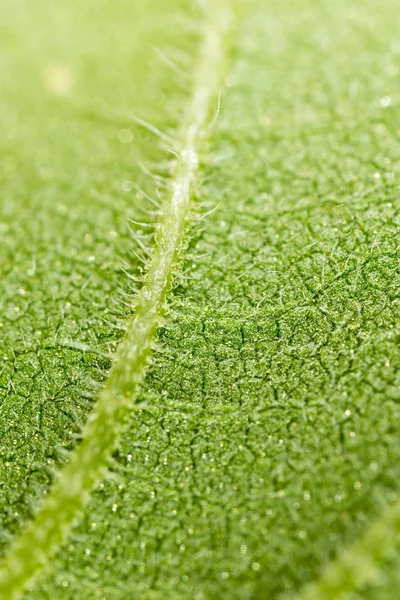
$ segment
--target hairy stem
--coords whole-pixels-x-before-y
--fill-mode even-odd
[[[142,288],[137,297],[134,317],[128,326],[127,333],[116,354],[108,380],[84,429],[82,442],[72,455],[34,519],[12,544],[0,571],[0,599],[5,600],[15,600],[21,596],[27,584],[32,581],[66,537],[71,525],[90,497],[90,492],[105,470],[110,454],[117,445],[123,431],[127,416],[134,406],[140,385],[144,377],[157,330],[165,311],[166,295],[172,279],[184,238],[190,204],[191,188],[197,174],[198,164],[198,148],[202,138],[206,135],[211,100],[218,90],[220,68],[223,56],[222,43],[229,15],[227,10],[219,2],[210,7],[204,27],[204,35],[196,70],[192,100],[180,136],[182,148],[177,159],[170,198],[164,207],[151,262]]]

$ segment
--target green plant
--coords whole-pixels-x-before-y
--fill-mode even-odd
[[[3,452],[1,504],[4,512],[2,598],[18,597],[27,581],[27,598],[272,598],[296,591],[319,575],[322,565],[336,560],[317,585],[300,592],[304,598],[394,598],[398,529],[399,306],[397,90],[397,21],[394,2],[385,0],[379,11],[373,1],[264,3],[258,0],[191,4],[183,1],[132,3],[85,2],[59,6],[43,0],[31,6],[7,1],[1,9],[4,54],[2,118],[6,133],[1,171],[4,194],[3,324],[4,348],[2,427]]]

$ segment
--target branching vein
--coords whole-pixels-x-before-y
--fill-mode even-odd
[[[318,581],[311,583],[305,587],[302,593],[298,596],[298,600],[343,600],[353,597],[354,591],[371,582],[381,564],[394,553],[400,533],[400,503],[398,499],[394,504],[390,505],[372,524],[367,530],[364,535],[347,550],[340,554],[338,558],[326,567]]]

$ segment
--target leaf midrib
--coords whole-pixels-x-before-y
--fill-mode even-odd
[[[12,544],[0,570],[0,595],[3,600],[15,600],[21,596],[27,583],[32,581],[66,537],[73,522],[90,497],[90,492],[106,468],[108,459],[123,433],[127,415],[134,407],[140,385],[146,373],[156,333],[164,315],[166,297],[181,254],[191,202],[191,192],[198,170],[198,150],[202,140],[207,136],[207,123],[211,101],[218,89],[220,68],[223,58],[223,40],[229,20],[229,12],[218,2],[208,13],[204,20],[202,41],[194,82],[194,91],[187,115],[178,134],[178,155],[172,180],[170,197],[163,207],[152,256],[142,287],[135,300],[135,314],[128,326],[125,338],[117,351],[109,377],[83,430],[82,442],[72,455],[34,519]]]

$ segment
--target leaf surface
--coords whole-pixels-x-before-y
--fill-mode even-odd
[[[203,184],[192,189],[193,207],[215,210],[192,225],[182,266],[168,297],[168,313],[135,411],[102,479],[69,538],[25,597],[34,598],[197,598],[277,598],[320,576],[321,568],[363,535],[396,498],[399,469],[399,334],[398,69],[397,19],[394,1],[314,2],[264,2],[253,0],[237,4],[237,26],[226,45],[228,71],[221,94],[221,107],[199,170]],[[178,130],[192,87],[172,76],[166,61],[154,62],[148,55],[151,44],[176,45],[194,71],[201,16],[184,3],[150,3],[147,12],[138,3],[84,4],[54,10],[51,32],[43,20],[51,3],[40,1],[28,19],[23,5],[6,3],[3,43],[7,46],[2,118],[9,128],[2,168],[5,214],[3,229],[7,257],[2,261],[5,351],[2,414],[4,469],[1,504],[4,512],[3,544],[7,552],[7,535],[18,531],[53,479],[53,466],[63,462],[62,446],[70,450],[92,404],[93,379],[102,382],[110,365],[107,356],[122,336],[113,327],[129,318],[133,302],[122,267],[135,274],[140,266],[130,252],[135,242],[126,230],[126,218],[142,221],[142,195],[125,182],[138,182],[152,197],[158,182],[145,177],[136,162],[160,165],[166,158],[156,139],[128,119],[135,113],[165,133]],[[392,599],[398,563],[393,530],[382,570],[360,582],[352,597]]]

